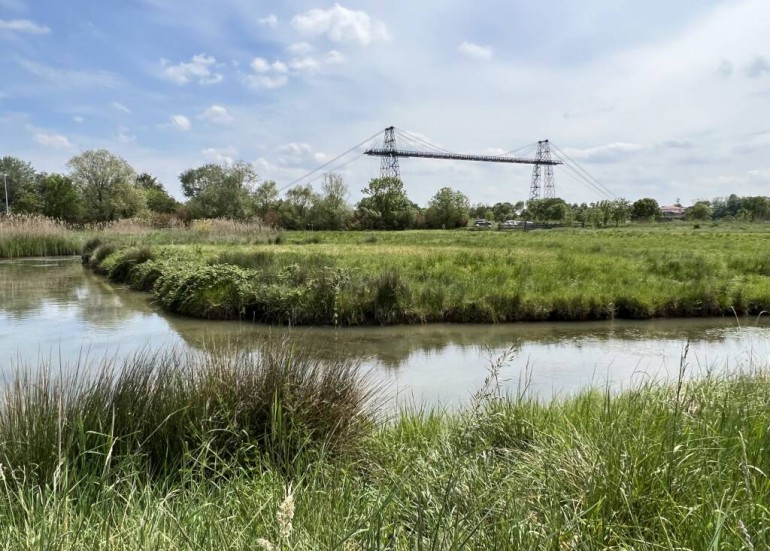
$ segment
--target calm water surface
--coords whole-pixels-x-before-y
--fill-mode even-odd
[[[688,369],[691,374],[770,364],[770,315],[759,319],[705,319],[487,325],[439,325],[337,329],[325,327],[283,329],[238,322],[211,322],[164,314],[151,302],[151,296],[117,287],[84,269],[76,258],[0,261],[0,375],[7,378],[20,366],[38,365],[42,359],[57,365],[72,365],[80,358],[96,359],[170,347],[201,350],[221,345],[255,352],[269,340],[290,338],[312,347],[321,358],[350,357],[361,361],[383,379],[400,402],[456,404],[464,402],[483,382],[488,364],[514,345],[518,350],[502,371],[508,389],[515,392],[525,381],[530,393],[543,397],[568,394],[590,385],[628,386],[649,378],[662,379],[676,376],[684,346],[689,340]]]

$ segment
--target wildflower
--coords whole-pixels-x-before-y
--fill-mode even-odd
[[[262,538],[260,538],[256,540],[256,544],[261,548],[266,551],[277,551],[277,550],[276,546],[266,539]]]
[[[290,537],[293,530],[293,524],[292,524],[294,513],[294,500],[291,488],[289,489],[286,497],[279,507],[276,517],[279,525],[279,532],[281,541],[285,541]]]

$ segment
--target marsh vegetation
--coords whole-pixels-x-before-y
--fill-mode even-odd
[[[179,355],[139,356],[92,367],[86,377],[60,378],[56,369],[28,370],[4,387],[0,412],[0,512],[3,549],[254,549],[258,539],[280,543],[283,549],[725,549],[765,548],[769,544],[770,496],[766,397],[770,387],[766,371],[753,369],[718,379],[642,385],[618,395],[597,389],[545,404],[521,394],[500,395],[496,382],[505,375],[505,356],[493,364],[469,407],[461,412],[421,409],[385,416],[376,407],[376,392],[351,363],[319,363],[285,347],[259,357],[216,355],[207,359]]]

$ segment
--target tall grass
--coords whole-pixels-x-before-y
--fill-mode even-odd
[[[106,361],[92,369],[82,365],[62,376],[54,376],[49,369],[21,372],[3,391],[0,412],[0,462],[18,478],[46,485],[53,483],[62,467],[77,476],[104,476],[128,460],[133,468],[153,476],[168,477],[189,466],[194,455],[202,450],[221,461],[231,460],[246,461],[263,460],[288,471],[297,457],[309,457],[314,453],[340,456],[356,450],[372,423],[375,410],[373,390],[351,362],[323,362],[302,351],[280,344],[264,349],[258,357],[242,354],[157,353],[136,355],[119,363]]]
[[[390,421],[359,414],[362,402],[327,374],[329,386],[310,383],[313,391],[302,392],[308,381],[290,378],[285,391],[255,392],[255,388],[271,388],[250,370],[219,358],[192,379],[167,357],[131,360],[109,385],[100,376],[64,389],[49,379],[24,380],[6,389],[0,421],[4,458],[0,478],[0,534],[7,549],[259,549],[271,542],[282,549],[543,549],[547,550],[594,549],[766,549],[770,543],[770,432],[770,410],[765,406],[770,383],[767,371],[755,369],[718,379],[686,380],[684,360],[681,379],[672,385],[648,383],[618,395],[597,388],[568,399],[544,403],[520,395],[507,397],[495,392],[496,373],[467,410],[451,413],[438,410],[400,411]],[[357,453],[330,453],[329,442],[355,447]],[[356,419],[352,431],[342,431],[339,419]],[[274,366],[295,361],[283,356]]]
[[[80,239],[62,222],[43,217],[22,215],[13,215],[9,216],[0,216],[0,258],[11,258],[37,256],[56,256],[78,254],[80,247]]]

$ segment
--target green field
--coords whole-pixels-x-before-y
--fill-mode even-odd
[[[154,293],[158,303],[171,312],[213,319],[239,318],[270,323],[351,325],[446,322],[493,323],[497,322],[559,320],[571,321],[628,318],[754,315],[770,309],[770,227],[763,225],[731,225],[696,228],[690,225],[673,224],[598,230],[570,229],[501,232],[497,231],[321,232],[290,232],[271,238],[211,243],[171,239],[160,231],[141,237],[103,235],[103,249],[94,251],[92,266],[115,281]]]

